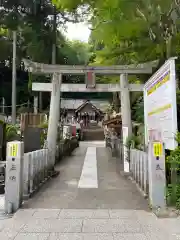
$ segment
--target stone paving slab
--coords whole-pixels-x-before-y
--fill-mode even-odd
[[[54,219],[103,219],[127,219],[142,220],[144,223],[147,219],[148,223],[159,221],[163,225],[166,220],[167,219],[160,220],[162,219],[157,219],[156,215],[151,212],[143,210],[135,210],[113,209],[43,209],[39,208],[41,209],[20,209],[13,215],[13,219],[17,219],[19,221],[27,221],[32,218],[35,219],[49,219],[47,218]],[[174,219],[168,219],[168,221],[177,221]],[[5,220],[8,222],[8,221],[12,221],[11,217],[10,219]]]
[[[60,234],[54,233],[56,234],[50,234],[50,236],[49,240],[59,240],[63,239],[64,240],[114,240],[113,235],[113,234],[109,233],[111,234],[93,234],[95,233],[83,234],[84,233],[76,234],[71,233],[65,234]]]
[[[84,220],[76,219],[32,219],[27,223],[25,225],[20,231],[25,233],[27,232],[32,233],[30,232],[39,233],[51,233],[58,232],[65,233],[67,232],[74,233],[78,232],[77,233],[81,232],[82,226],[82,221]]]
[[[50,233],[19,233],[15,238],[15,240],[49,240],[50,237]]]
[[[156,216],[151,212],[146,211],[142,210],[131,210],[115,209],[110,209],[109,212],[110,218],[121,218],[125,219],[123,218],[137,219],[139,218],[145,220],[147,217],[149,222],[151,219],[153,222],[156,218]]]
[[[180,217],[175,219],[159,219],[153,214],[149,212],[140,210],[135,211],[131,210],[107,209],[102,210],[96,209],[78,209],[53,209],[51,213],[51,209],[21,209],[12,218],[8,219],[0,220],[0,240],[70,240],[113,240],[175,240],[180,239],[179,229],[180,223]]]
[[[52,209],[41,209],[39,210],[34,212],[33,217],[34,218],[42,218],[46,219],[51,218],[58,218],[59,214],[60,214],[60,210]]]
[[[18,232],[14,231],[8,231],[10,232],[5,231],[1,231],[3,232],[0,232],[0,239],[5,240],[14,240],[14,239],[18,234]]]
[[[159,223],[164,226],[167,226],[168,227],[168,231],[171,233],[176,235],[177,236],[179,235],[180,236],[180,217],[176,218],[172,218],[168,219],[169,218],[165,219],[167,218],[163,219],[159,219]],[[180,237],[178,238],[180,239]]]
[[[64,209],[60,212],[59,217],[59,218],[63,218],[67,219],[69,218],[84,219],[88,218],[95,219],[104,219],[110,218],[109,210],[105,209],[80,209],[82,210],[74,209]]]
[[[143,228],[142,228],[140,223],[136,221],[129,219],[128,220],[124,219],[91,219],[89,220],[84,220],[83,223],[82,232],[93,233],[91,232],[100,233],[125,233],[129,232],[134,233],[141,233],[143,232]]]

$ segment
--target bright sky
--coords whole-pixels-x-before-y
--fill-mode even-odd
[[[65,32],[65,34],[69,40],[78,40],[86,42],[88,42],[88,39],[91,31],[88,29],[88,25],[84,23],[72,24],[74,23],[68,23],[67,26],[67,32]]]

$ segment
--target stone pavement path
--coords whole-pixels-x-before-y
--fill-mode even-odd
[[[180,239],[180,219],[157,219],[154,215],[143,210],[96,209],[20,209],[12,219],[0,220],[0,239],[5,240],[15,239],[16,240],[175,240]]]
[[[88,143],[89,150],[87,152],[87,144],[83,143],[80,148],[75,151],[71,157],[67,158],[63,161],[57,167],[61,172],[59,176],[43,186],[40,192],[35,195],[32,199],[25,203],[23,209],[20,209],[12,218],[8,219],[0,220],[0,240],[83,240],[171,240],[180,239],[180,218],[174,219],[158,219],[148,209],[147,201],[139,194],[134,184],[119,175],[119,164],[117,160],[111,159],[107,150],[102,145],[97,143],[95,148],[93,143]]]
[[[72,156],[63,160],[56,168],[61,173],[58,177],[53,179],[43,186],[37,194],[25,204],[25,208],[50,208],[61,209],[65,208],[74,209],[138,209],[148,210],[147,202],[138,192],[135,186],[129,181],[128,181],[119,174],[120,170],[120,166],[116,160],[117,159],[112,159],[107,149],[101,144],[96,143],[96,163],[95,164],[94,158],[95,156],[90,154],[88,162],[86,161],[85,167],[83,167],[87,150],[87,145],[90,149],[95,146],[89,142],[82,142],[81,146],[74,152]],[[95,169],[96,171],[98,188],[77,188],[81,178],[81,186],[88,180],[90,184],[95,184]],[[82,169],[88,175],[86,180],[82,183],[81,173],[82,175]]]

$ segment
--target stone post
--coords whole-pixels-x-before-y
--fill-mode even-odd
[[[124,172],[129,172],[129,162],[127,162],[127,148],[125,145],[127,137],[131,135],[132,133],[132,127],[131,114],[130,101],[130,97],[128,85],[128,75],[126,74],[121,74],[120,77],[121,96],[121,107],[122,125],[122,130],[124,149],[124,160],[123,158],[124,166]]]
[[[34,113],[37,114],[38,112],[38,96],[34,96]]]
[[[53,167],[54,167],[55,161],[56,146],[57,134],[59,120],[60,110],[60,99],[61,85],[62,75],[60,74],[54,73],[52,82],[53,86],[51,94],[50,107],[49,117],[48,128],[47,140],[48,150],[52,152],[53,161],[52,162]]]
[[[23,176],[24,163],[23,165],[24,157],[24,143],[19,141],[18,141],[7,142],[6,168],[5,178],[5,212],[6,214],[10,214],[15,212],[22,206],[23,190],[23,185],[24,181]]]

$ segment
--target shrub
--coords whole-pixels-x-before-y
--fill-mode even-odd
[[[167,173],[169,174],[171,178],[169,180],[168,178],[167,191],[167,201],[169,205],[176,205],[176,207],[180,209],[180,145],[179,147],[180,141],[180,133],[178,132],[175,138],[178,144],[178,146],[172,151],[171,151],[169,156],[167,156],[166,161],[166,175]]]
[[[130,149],[130,147],[134,148],[139,149],[141,144],[141,139],[137,136],[136,136],[133,134],[129,136],[126,140],[126,144],[125,144],[128,149]]]
[[[38,127],[41,128],[42,132],[41,130],[41,146],[44,147],[45,142],[47,139],[47,133],[48,127],[48,123],[43,123]]]
[[[19,128],[18,127],[13,125],[7,124],[6,127],[6,138],[7,142],[16,140],[20,140],[20,135],[18,133]]]

